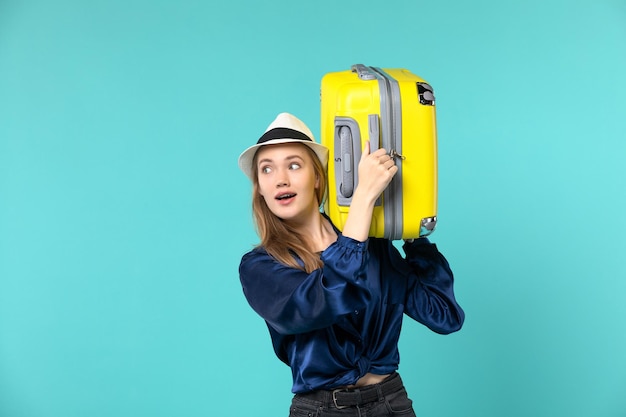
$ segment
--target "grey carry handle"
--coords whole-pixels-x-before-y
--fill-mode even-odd
[[[354,190],[356,176],[355,172],[354,149],[354,143],[351,128],[347,126],[341,126],[338,130],[339,140],[340,144],[339,149],[340,150],[339,154],[341,158],[341,171],[339,174],[341,177],[339,184],[340,195],[346,198],[351,198]]]
[[[361,131],[358,124],[354,119],[347,117],[335,117],[335,133],[334,142],[335,156],[334,160],[335,170],[335,186],[338,205],[345,206],[349,206],[355,189],[358,182],[358,166],[362,153],[361,147],[362,142]],[[379,116],[376,114],[368,115],[368,130],[370,145],[370,153],[380,148],[380,129]]]
[[[360,80],[375,80],[376,76],[373,70],[369,67],[365,65],[361,64],[354,64],[351,68],[351,72],[356,72]]]

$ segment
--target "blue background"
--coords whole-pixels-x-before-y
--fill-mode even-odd
[[[255,141],[278,112],[289,111],[306,121],[319,137],[319,84],[323,73],[348,69],[352,63],[406,68],[430,81],[436,91],[440,158],[439,225],[433,237],[455,270],[457,295],[468,315],[464,330],[444,338],[407,319],[401,341],[401,371],[419,416],[514,416],[626,417],[626,185],[626,4],[623,0],[437,1],[358,1],[272,2],[0,0],[0,417],[200,416],[287,415],[291,372],[274,357],[263,321],[248,306],[240,290],[237,269],[241,255],[257,242],[250,215],[250,184],[235,164],[239,153]]]

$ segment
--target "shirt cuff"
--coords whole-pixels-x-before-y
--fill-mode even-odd
[[[369,239],[362,242],[357,240],[340,234],[338,237],[337,242],[338,245],[351,249],[359,251],[366,251],[368,247]]]

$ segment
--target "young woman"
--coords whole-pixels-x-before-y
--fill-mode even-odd
[[[262,243],[242,257],[239,272],[244,293],[251,307],[266,321],[276,355],[291,368],[293,377],[293,398],[289,416],[415,416],[412,406],[397,370],[399,362],[398,343],[403,315],[408,315],[437,333],[446,334],[459,330],[464,322],[464,312],[456,302],[453,289],[453,275],[446,260],[425,237],[403,244],[404,258],[388,239],[368,237],[374,203],[399,169],[383,148],[370,153],[369,145],[365,146],[358,168],[359,182],[354,192],[349,214],[341,233],[320,210],[326,190],[327,149],[316,143],[309,128],[292,114],[280,113],[255,145],[242,152],[238,165],[253,182],[253,214]]]

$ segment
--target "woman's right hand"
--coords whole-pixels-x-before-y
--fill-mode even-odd
[[[396,173],[398,169],[393,158],[382,148],[370,153],[370,143],[366,142],[358,167],[358,183],[353,195],[348,215],[342,231],[343,235],[359,241],[365,241],[368,237],[374,205],[379,196],[389,184]]]

